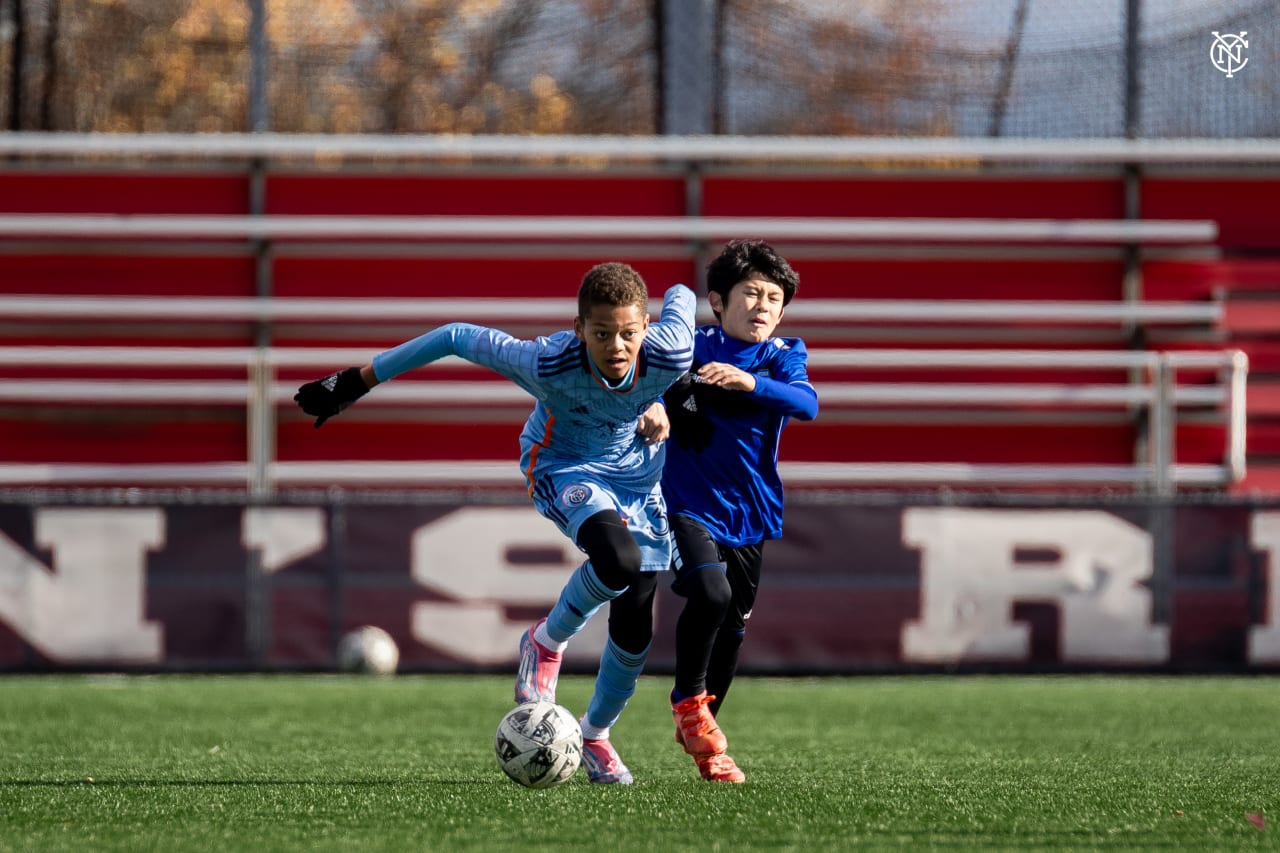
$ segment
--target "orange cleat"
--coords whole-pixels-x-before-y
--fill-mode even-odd
[[[695,757],[695,761],[703,779],[707,781],[720,782],[741,783],[745,782],[745,774],[736,764],[733,758],[726,754],[722,753],[705,757]]]
[[[732,758],[726,754],[727,740],[707,705],[716,698],[704,692],[673,704],[673,715],[676,724],[675,739],[694,760],[703,779],[707,781],[738,783],[745,782],[745,775]]]
[[[676,740],[688,754],[696,758],[723,754],[727,748],[727,740],[708,707],[708,703],[715,699],[704,691],[696,695],[685,699],[673,705],[673,716],[676,726]]]

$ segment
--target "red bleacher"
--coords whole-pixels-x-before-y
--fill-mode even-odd
[[[1123,241],[834,241],[772,240],[801,272],[803,288],[780,332],[803,335],[813,351],[876,350],[1130,353],[1245,350],[1251,362],[1246,480],[1223,487],[1280,489],[1280,240],[1273,203],[1280,179],[1251,176],[1219,194],[1220,179],[1151,177],[1142,182],[1141,221],[1214,221],[1218,239],[1143,245],[1141,306],[1193,306],[1205,311],[1183,319],[1059,319],[1055,305],[1126,305]],[[267,172],[264,195],[268,215],[759,217],[766,240],[768,219],[817,217],[1024,220],[1123,220],[1125,188],[1119,175],[854,173],[836,168],[791,174],[741,168],[700,173],[698,211],[691,211],[686,176],[670,170],[419,169],[403,173],[351,168]],[[571,322],[572,295],[585,269],[602,259],[626,260],[641,270],[656,297],[672,281],[697,285],[711,242],[619,238],[568,241],[296,240],[274,242],[266,255],[272,300],[499,299],[517,307],[525,300],[561,300],[566,308],[562,323],[512,317],[499,324],[520,335],[550,332]],[[251,452],[251,415],[242,404],[57,398],[55,380],[244,382],[240,367],[20,364],[0,358],[0,380],[18,389],[0,397],[0,464],[11,484],[38,483],[41,466],[243,463]],[[817,422],[793,426],[784,439],[783,460],[796,463],[939,465],[1130,466],[1143,443],[1145,423],[1129,406],[875,402],[825,402]],[[52,237],[8,239],[0,233],[0,299],[16,296],[248,299],[258,294],[256,243],[242,239]],[[275,407],[274,458],[279,463],[509,461],[514,476],[518,426],[527,403],[424,408],[411,401],[357,406],[319,432],[285,401]],[[168,319],[0,315],[0,348],[83,347],[172,347],[251,348],[265,339],[278,350],[340,347],[375,351],[435,325],[412,317],[353,323],[336,318],[260,323],[249,317]],[[0,168],[0,214],[77,213],[247,215],[250,179],[242,172],[45,167]],[[1134,377],[1124,368],[825,366],[816,358],[812,373],[819,390],[921,384],[1123,386]],[[1172,442],[1177,465],[1221,465],[1228,442],[1224,401],[1181,410]],[[908,311],[896,318],[811,316],[803,305],[896,303],[939,309],[933,317]],[[440,364],[402,382],[473,381],[489,376],[475,369]],[[1219,368],[1196,367],[1179,372],[1185,387],[1213,388],[1225,381]],[[280,364],[275,381],[289,387],[320,374],[322,366]],[[944,309],[974,302],[990,303],[993,316],[958,321]],[[1043,306],[1034,319],[1002,319],[994,309],[1016,303]],[[895,478],[887,472],[847,484],[923,487],[928,481]]]

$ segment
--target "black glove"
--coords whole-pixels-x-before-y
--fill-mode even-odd
[[[710,445],[714,427],[708,417],[707,386],[695,379],[692,374],[685,374],[672,385],[663,396],[670,425],[671,438],[684,449],[700,453]]]
[[[294,396],[294,401],[309,415],[317,417],[313,427],[318,428],[329,418],[338,414],[368,392],[368,388],[361,377],[359,367],[350,367],[320,379],[302,385]]]

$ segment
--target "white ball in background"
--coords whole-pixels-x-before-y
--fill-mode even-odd
[[[399,655],[398,646],[390,635],[384,630],[376,626],[366,625],[349,632],[341,638],[337,652],[337,661],[339,669],[344,672],[386,675],[394,673],[398,667]]]

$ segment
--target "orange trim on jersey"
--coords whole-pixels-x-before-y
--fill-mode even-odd
[[[536,466],[539,449],[549,445],[555,424],[555,415],[548,413],[545,432],[543,439],[536,443],[530,451],[530,463],[524,473],[529,483],[528,494],[532,499],[536,482],[532,472]]]

